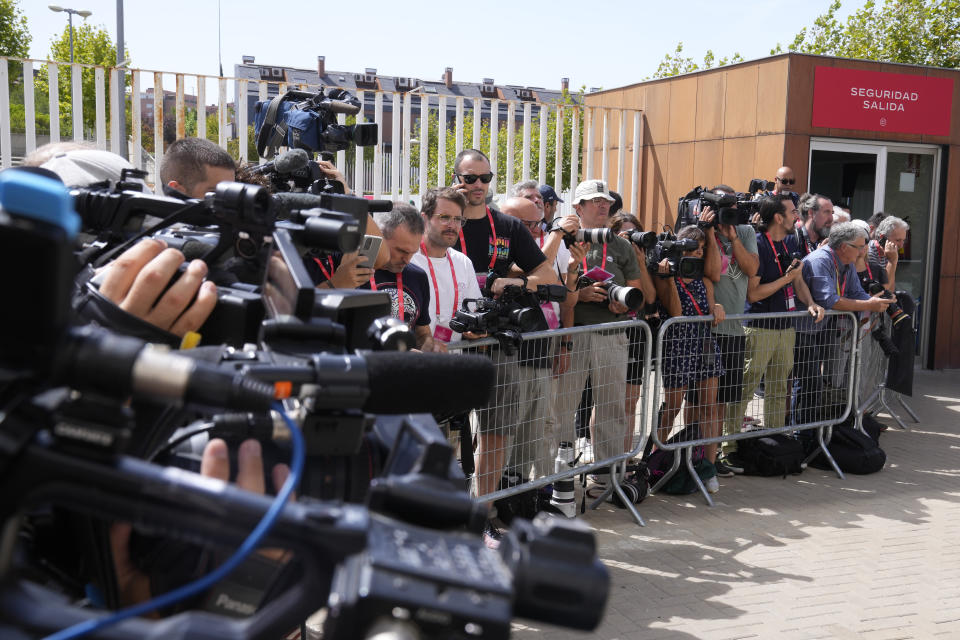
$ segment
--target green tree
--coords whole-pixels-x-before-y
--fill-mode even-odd
[[[27,24],[26,16],[20,11],[17,0],[0,0],[0,56],[24,58],[28,57],[29,47],[32,39]]]
[[[656,71],[651,78],[645,79],[670,77],[686,73],[742,62],[743,58],[739,53],[735,53],[729,58],[725,57],[717,60],[712,50],[707,50],[702,63],[699,63],[691,57],[683,55],[683,43],[679,41],[673,54],[667,53],[661,61]]]
[[[813,26],[801,30],[788,48],[792,51],[841,57],[955,68],[960,66],[960,0],[886,0],[881,4],[870,0],[843,23],[836,16],[842,5],[840,0],[834,0],[826,12],[815,19]],[[782,51],[779,43],[773,52]]]
[[[75,62],[84,64],[108,67],[114,66],[116,59],[116,50],[108,31],[103,27],[84,23],[74,26],[73,45]],[[95,129],[96,109],[95,69],[87,67],[81,69],[81,82],[84,137],[93,137]],[[70,67],[61,67],[58,74],[58,94],[61,135],[69,135],[73,128],[72,115],[72,88]],[[38,114],[37,118],[38,128],[42,128],[44,119],[41,115],[46,114],[46,122],[49,127],[47,100],[49,89],[49,80],[46,66],[41,66],[37,74]],[[49,58],[54,61],[70,62],[70,42],[69,25],[61,35],[51,40]],[[105,77],[105,91],[110,90],[108,77]],[[126,75],[126,82],[129,87],[130,76]],[[129,51],[124,56],[129,59]],[[109,107],[106,115],[109,119]],[[130,123],[129,116],[126,123]]]

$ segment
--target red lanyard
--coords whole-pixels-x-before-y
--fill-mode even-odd
[[[497,236],[493,217],[490,209],[486,206],[486,211],[491,229],[493,252],[489,265],[489,269],[493,270],[498,257]],[[467,250],[465,239],[463,232],[463,226],[462,224],[459,230],[460,245],[463,252],[466,254]]]
[[[776,264],[781,275],[781,276],[785,275],[779,261],[777,252],[775,247],[770,236],[768,232],[764,235],[767,239],[773,252],[774,261]],[[785,253],[788,252],[784,241],[780,241]]]
[[[699,316],[705,315],[700,308],[695,299],[691,293],[681,279],[676,280],[686,293],[690,299],[694,306]]]
[[[606,243],[603,245],[602,260],[600,267],[602,269],[605,267],[607,258],[607,245]],[[586,255],[583,260],[583,270],[585,274],[587,271],[587,266]]]
[[[404,322],[406,322],[405,318],[404,295],[402,280],[402,273],[397,273],[396,276],[399,311],[399,319]],[[370,286],[373,291],[377,291],[377,286],[373,275],[370,278]]]
[[[427,253],[425,245],[422,241],[421,246],[421,250],[427,260],[435,295],[435,308],[438,320],[440,311],[439,297],[440,297],[438,284],[431,258]],[[446,250],[446,256],[450,269],[454,290],[453,310],[450,317],[452,317],[456,314],[459,302],[459,289],[453,262],[449,250]]]
[[[835,266],[837,277],[837,290],[840,297],[844,296],[846,285],[846,273],[844,273],[843,283],[841,288],[841,284],[840,267],[832,250],[832,248],[830,252]]]
[[[334,267],[333,263],[332,258],[328,256],[327,258],[330,271],[328,272],[324,267],[323,263],[318,257],[314,257],[315,261],[321,270],[327,281],[331,281],[334,271]]]

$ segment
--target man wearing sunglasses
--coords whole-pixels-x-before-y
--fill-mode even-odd
[[[868,231],[852,223],[844,222],[834,225],[830,230],[826,245],[815,250],[803,259],[802,276],[815,303],[828,310],[863,312],[880,312],[885,310],[891,301],[877,296],[872,297],[863,290],[856,272],[855,263],[859,255],[867,253]],[[836,335],[837,323],[828,321],[817,323],[811,318],[804,317],[798,321],[794,359],[794,377],[799,388],[794,409],[794,424],[799,425],[823,421],[831,417],[823,413],[821,398],[823,381],[821,367],[827,360],[840,358],[840,352],[830,340]]]
[[[799,201],[799,195],[793,189],[796,181],[793,169],[787,166],[783,166],[778,169],[775,179],[773,192],[770,195],[789,195],[796,207]]]
[[[467,204],[463,214],[464,220],[456,248],[470,257],[481,289],[497,298],[507,285],[520,285],[534,291],[539,284],[559,284],[550,263],[522,223],[485,204],[494,175],[488,158],[478,149],[465,149],[455,156],[452,187],[463,195]],[[489,405],[478,412],[478,430],[476,460],[476,486],[478,496],[488,495],[497,489],[505,463],[509,439],[516,431],[518,410],[517,355],[509,356],[495,348],[490,355],[498,367],[497,386]],[[498,545],[499,531],[492,523],[488,523],[485,539],[490,546]],[[522,277],[509,277],[510,268],[515,263],[522,273]],[[492,273],[496,277],[488,288],[486,283]]]

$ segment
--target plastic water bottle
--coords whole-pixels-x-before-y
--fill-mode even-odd
[[[555,481],[551,504],[568,518],[576,517],[575,487],[573,477]],[[572,443],[567,441],[561,441],[555,461],[555,473],[560,473],[568,470],[574,465],[574,449]]]

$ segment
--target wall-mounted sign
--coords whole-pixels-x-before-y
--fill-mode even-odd
[[[812,126],[820,127],[947,136],[950,132],[953,89],[953,79],[817,66],[815,74]]]

